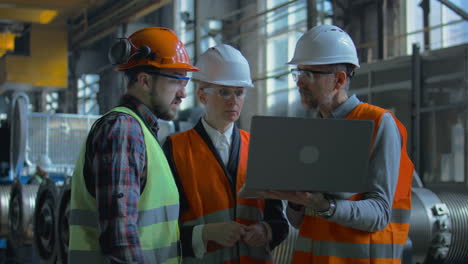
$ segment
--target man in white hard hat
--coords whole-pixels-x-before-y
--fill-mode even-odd
[[[240,52],[229,45],[222,44],[211,48],[201,55],[196,66],[201,69],[192,78],[198,85],[197,94],[200,101],[205,107],[205,114],[193,129],[169,137],[164,148],[178,185],[181,199],[181,238],[185,263],[272,263],[269,251],[277,245],[288,235],[288,224],[283,214],[281,201],[269,200],[244,199],[237,197],[237,193],[245,181],[249,133],[238,128],[235,123],[239,118],[247,91],[253,87],[248,62]]]
[[[30,184],[41,184],[44,179],[48,177],[49,171],[52,164],[51,160],[50,159],[47,155],[40,155],[36,163],[36,173],[29,179],[27,183]]]
[[[341,193],[293,192],[266,192],[267,197],[290,200],[287,211],[290,222],[300,230],[293,258],[293,263],[399,263],[408,234],[411,203],[411,186],[413,165],[406,152],[406,129],[390,111],[362,102],[354,95],[348,97],[348,88],[355,69],[360,68],[355,46],[348,34],[338,27],[329,25],[322,25],[313,28],[304,34],[298,41],[293,58],[289,63],[298,67],[291,72],[293,77],[299,88],[302,102],[305,108],[318,110],[322,118],[363,119],[375,121],[372,149],[369,158],[369,173],[372,178],[371,191],[364,193]],[[340,166],[340,164],[330,164],[330,166]]]

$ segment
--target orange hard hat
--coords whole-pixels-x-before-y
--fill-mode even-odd
[[[190,60],[186,48],[171,29],[160,27],[148,27],[135,32],[127,39],[121,39],[118,43],[114,44],[109,53],[109,57],[112,62],[117,65],[116,70],[123,71],[139,66],[153,66],[157,68],[168,69],[182,69],[188,71],[198,71],[199,69],[190,64]]]

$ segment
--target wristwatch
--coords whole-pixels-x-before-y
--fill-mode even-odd
[[[318,216],[325,217],[331,217],[334,213],[336,209],[336,204],[335,200],[331,197],[329,196],[324,197],[327,199],[329,203],[329,207],[328,210],[322,211],[316,211],[316,215]]]

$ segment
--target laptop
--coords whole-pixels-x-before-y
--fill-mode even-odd
[[[368,191],[369,182],[368,175],[368,166],[374,122],[367,120],[333,119],[313,119],[284,117],[254,116],[251,122],[251,133],[247,169],[246,182],[238,196],[246,198],[258,198],[255,191],[266,190],[298,191],[339,192],[348,192],[359,193]]]

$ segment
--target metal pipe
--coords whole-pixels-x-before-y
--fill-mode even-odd
[[[468,48],[465,48],[464,51],[464,74],[464,82],[465,94],[468,94]],[[468,164],[466,161],[465,164],[465,185],[468,189]],[[468,142],[468,135],[466,132],[465,134],[465,139],[464,137],[465,147],[465,152],[464,154],[466,158],[468,155],[468,144],[465,142]],[[466,129],[468,128],[466,120],[465,123],[464,128]]]
[[[241,21],[232,25],[227,29],[220,30],[222,31],[220,32],[232,30],[236,28],[241,26],[241,25],[257,18],[265,15],[271,12],[289,5],[295,2],[300,1],[298,0],[293,0],[289,1],[271,8],[258,13],[254,15],[241,20]]]
[[[23,153],[23,158],[21,152],[24,152],[26,147],[28,135],[28,122],[27,117],[29,102],[30,104],[29,97],[23,92],[18,92],[13,94],[9,116],[11,133],[10,134],[10,167],[8,176],[9,180],[13,181],[15,175],[19,176],[23,167],[24,160],[25,158]],[[15,149],[19,152],[17,159],[19,159],[15,161],[13,152]],[[23,129],[23,131],[14,131],[16,127],[18,129]],[[21,144],[21,137],[23,137],[25,143]],[[15,140],[19,135],[20,139],[16,142]],[[17,112],[19,116],[15,116]],[[15,142],[19,145],[15,146]],[[12,164],[16,162],[18,164]]]
[[[132,5],[136,5],[136,3],[140,3],[140,1],[127,2],[127,4],[110,14],[106,15],[100,15],[98,20],[95,22],[89,23],[88,30],[81,34],[78,33],[71,41],[72,50],[76,50],[80,47],[86,46],[110,34],[115,31],[115,28],[124,23],[129,21],[140,17],[154,11],[167,4],[173,1],[171,0],[159,0],[158,2],[150,1],[141,6],[136,8],[131,14],[127,14],[131,8]],[[108,18],[117,17],[115,20]]]
[[[317,25],[317,4],[316,0],[307,0],[307,29],[310,29]]]
[[[444,5],[446,6],[454,12],[461,16],[464,20],[468,20],[468,12],[467,14],[464,10],[460,8],[456,5],[451,2],[452,1],[446,0],[437,0],[440,2]]]
[[[376,0],[377,16],[377,29],[378,45],[377,56],[378,54],[378,59],[381,60],[384,58],[384,47],[385,49],[384,40],[384,26],[385,16],[384,3],[383,5],[384,0],[378,0],[377,2]]]
[[[420,4],[420,6],[423,10],[423,27],[426,28],[430,27],[429,14],[430,16],[430,1],[428,0],[422,0]],[[424,45],[423,49],[425,50],[429,50],[430,48],[430,31],[424,31]]]
[[[411,115],[412,119],[411,136],[411,151],[412,159],[414,163],[416,171],[424,175],[424,171],[422,171],[420,159],[421,159],[421,149],[420,145],[421,133],[420,129],[421,123],[421,65],[421,61],[418,44],[413,44],[412,65],[412,105],[413,110]]]

